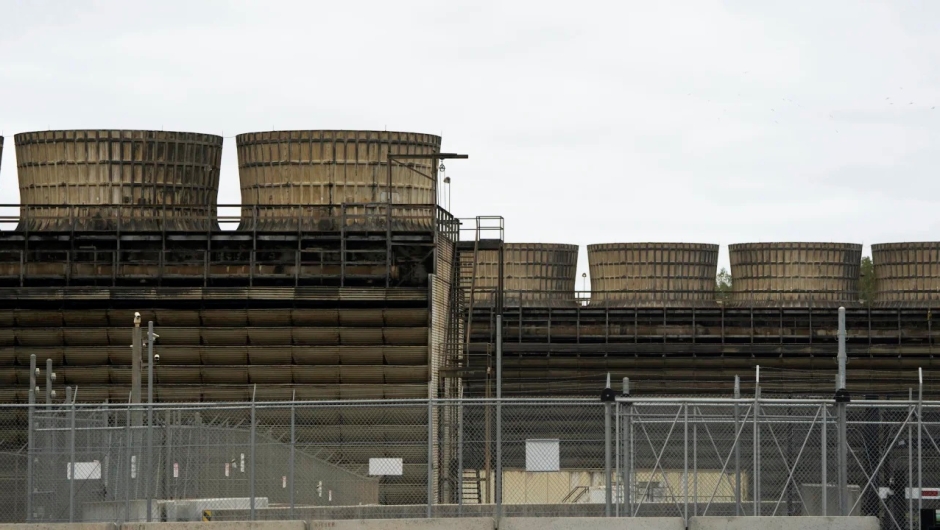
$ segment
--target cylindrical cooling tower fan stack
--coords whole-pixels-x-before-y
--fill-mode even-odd
[[[389,196],[389,155],[435,155],[440,152],[441,138],[433,135],[401,132],[311,130],[247,133],[236,136],[243,209],[240,229],[274,231],[319,230],[338,230],[341,225],[383,230],[387,223],[387,207],[392,203],[393,229],[430,229],[436,202],[437,161],[433,157],[400,159],[393,162],[391,169],[391,192]]]
[[[879,307],[940,307],[940,242],[907,242],[872,245],[872,253],[876,282],[875,305]]]
[[[505,243],[503,249],[503,305],[511,307],[572,307],[576,304],[574,296],[578,251],[578,245],[539,243]],[[478,251],[474,287],[474,305],[493,305],[498,287],[499,253],[493,250]],[[461,260],[473,260],[473,253],[462,253]],[[461,269],[470,270],[471,264],[465,263]]]
[[[784,242],[780,243],[756,243],[734,244],[729,246],[732,282],[731,304],[738,306],[814,307],[856,306],[859,302],[858,291],[862,245],[845,243]]]
[[[591,305],[645,307],[714,305],[715,285],[719,246],[712,244],[677,243],[611,243],[588,245],[588,254],[591,283]]]
[[[18,229],[36,231],[94,230],[149,231],[154,230],[203,231],[215,226],[222,143],[221,136],[181,132],[126,130],[71,130],[18,133],[15,140],[21,200],[21,222]]]

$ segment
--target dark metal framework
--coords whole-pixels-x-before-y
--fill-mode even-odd
[[[158,230],[145,231],[121,229],[139,218],[144,208],[117,206],[105,229],[88,231],[89,220],[82,217],[81,207],[75,207],[69,217],[71,230],[51,232],[0,230],[0,286],[15,287],[58,285],[67,286],[296,286],[319,285],[388,287],[426,285],[427,275],[434,272],[434,256],[437,233],[456,240],[457,221],[446,210],[429,205],[346,204],[339,206],[296,206],[296,214],[289,214],[296,230],[260,231],[254,219],[218,216],[210,221],[211,228],[205,232]],[[8,225],[19,224],[19,217],[3,217],[0,222]],[[238,230],[220,228],[238,224]]]
[[[643,392],[669,394],[726,392],[735,374],[746,382],[752,378],[755,365],[770,370],[768,378],[778,377],[779,386],[762,377],[763,388],[787,392],[832,392],[836,367],[838,308],[746,308],[698,307],[636,308],[575,305],[568,308],[538,307],[503,307],[503,386],[508,395],[537,394],[594,395],[601,388],[608,372],[616,379],[629,376]],[[848,309],[846,318],[850,384],[859,391],[907,395],[908,388],[916,385],[916,368],[930,369],[940,365],[940,332],[933,330],[932,309],[928,308]],[[468,395],[485,395],[496,338],[496,307],[475,306],[466,362],[454,375],[462,377]]]

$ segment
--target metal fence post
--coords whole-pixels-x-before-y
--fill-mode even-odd
[[[739,433],[741,432],[740,419],[740,412],[738,403],[736,401],[733,407],[735,440],[734,452],[735,486],[735,516],[742,516],[742,504],[741,506],[742,497],[740,456],[740,438]],[[735,375],[734,382],[734,397],[736,400],[741,398],[740,389],[740,377]]]
[[[462,400],[457,403],[458,440],[457,445],[458,472],[457,477],[457,493],[458,515],[462,515],[463,499],[464,467],[463,455],[464,449],[464,426],[463,422],[464,414],[464,404]]]
[[[33,475],[34,445],[34,410],[36,401],[37,385],[36,377],[37,375],[37,363],[35,354],[30,354],[30,386],[28,394],[28,444],[27,451],[28,455],[27,466],[27,479],[26,518],[27,522],[32,521],[33,510],[32,505],[33,483],[34,479]]]
[[[69,522],[73,524],[74,520],[75,486],[75,467],[76,455],[75,451],[76,425],[76,413],[75,404],[71,387],[66,387],[66,401],[70,406],[70,445],[69,468],[68,477],[69,475]]]
[[[147,456],[146,454],[148,475],[146,480],[147,508],[147,522],[152,522],[152,512],[154,491],[157,485],[154,479],[155,469],[153,455],[153,393],[154,363],[153,346],[154,338],[153,321],[148,321],[147,344],[147,361],[148,365],[147,370],[148,378],[147,389],[148,393],[147,426]]]
[[[821,406],[821,414],[822,418],[821,429],[821,451],[820,455],[821,469],[821,516],[828,516],[828,460],[827,455],[828,451],[827,434],[828,423],[827,414],[827,406],[824,402]]]
[[[923,508],[923,457],[922,452],[923,412],[923,375],[922,368],[918,368],[918,392],[917,429],[918,433],[917,450],[918,482],[918,514]]]
[[[430,518],[432,514],[433,490],[433,401],[429,395],[427,403],[427,464],[426,477],[427,483],[426,494],[427,496],[426,517]]]
[[[604,431],[605,453],[605,517],[611,517],[612,493],[612,462],[611,453],[612,449],[611,436],[611,416],[612,406],[608,403],[604,405],[604,414],[605,424]]]
[[[840,516],[849,516],[847,464],[848,443],[847,438],[847,408],[844,402],[837,402],[838,442],[837,463],[838,467]],[[838,313],[838,374],[837,393],[846,389],[846,368],[847,356],[846,352],[845,307],[840,307]]]
[[[759,412],[759,397],[760,393],[759,376],[759,364],[756,368],[756,373],[755,388],[753,410],[753,455],[752,470],[753,492],[753,516],[760,516],[760,451],[759,447],[760,439],[759,422],[758,424]]]
[[[907,487],[909,492],[913,493],[913,433],[910,421],[908,419],[907,424],[908,437],[907,450],[908,454]],[[908,506],[909,512],[908,516],[909,530],[914,530],[913,495],[908,495]],[[913,390],[909,387],[909,403],[913,403]],[[909,413],[913,412],[912,408]]]
[[[295,474],[294,470],[295,462],[296,434],[295,406],[296,394],[296,390],[293,390],[290,412],[290,438],[291,442],[289,460],[289,466],[288,470],[289,476],[290,517],[293,521],[294,516],[295,502]]]
[[[502,513],[502,315],[496,315],[496,431],[495,435],[496,441],[496,472],[495,483],[496,505],[496,524],[498,528]]]
[[[683,404],[683,413],[684,417],[683,422],[684,431],[683,438],[683,486],[684,508],[684,520],[688,528],[689,514],[688,515],[689,508],[689,442],[688,429],[689,425],[688,416],[688,404]]]
[[[633,513],[632,506],[633,467],[632,424],[632,401],[626,404],[626,419],[624,431],[623,451],[624,455],[624,474],[622,480],[622,486],[624,494],[624,501],[627,516],[632,517]],[[624,397],[630,397],[629,378],[624,378],[623,387]]]
[[[692,440],[693,480],[693,516],[698,516],[697,509],[698,511],[698,477],[697,470],[698,472],[697,459],[697,422],[693,424]],[[695,416],[693,413],[693,422],[695,422]]]
[[[255,460],[256,438],[256,385],[254,385],[252,394],[250,416],[251,421],[250,430],[250,462],[249,477],[250,515],[250,520],[254,521],[256,517],[255,482],[255,476],[256,458]]]

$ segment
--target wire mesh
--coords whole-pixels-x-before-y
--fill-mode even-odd
[[[0,406],[0,522],[65,522],[200,521],[489,516],[681,517],[750,515],[791,516],[852,514],[876,516],[884,528],[903,530],[918,527],[921,508],[940,510],[940,403],[913,400],[836,402],[831,399],[758,398],[622,399],[613,404],[583,399],[513,399],[242,403],[235,404],[81,405]]]

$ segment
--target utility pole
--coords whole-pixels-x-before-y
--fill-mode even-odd
[[[141,316],[139,312],[135,312],[134,317],[134,323],[132,347],[132,378],[131,401],[132,406],[141,404],[141,362],[142,353]],[[141,412],[139,408],[135,408],[132,415],[132,426],[140,426],[142,422]]]

